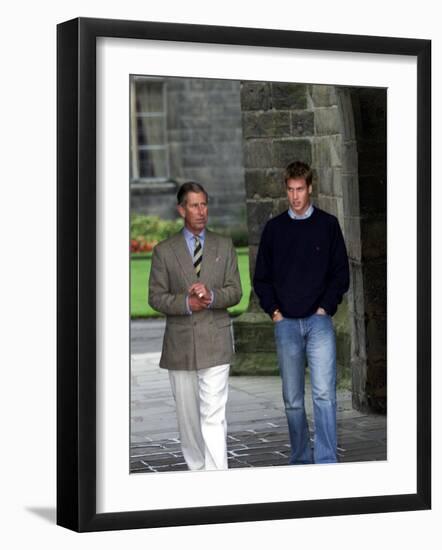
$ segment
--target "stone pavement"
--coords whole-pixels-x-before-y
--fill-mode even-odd
[[[173,398],[170,389],[167,371],[158,367],[164,324],[163,320],[133,321],[131,325],[131,446],[130,450],[131,472],[155,472],[187,470],[180,448]],[[231,376],[229,383],[229,397],[227,407],[229,468],[287,465],[290,448],[285,415],[282,402],[280,377],[274,376]],[[338,456],[340,462],[386,460],[386,416],[364,415],[352,409],[350,391],[340,390],[338,394]],[[313,427],[310,385],[306,385],[306,406],[310,427]]]

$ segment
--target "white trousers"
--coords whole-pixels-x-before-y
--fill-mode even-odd
[[[226,410],[228,391],[229,364],[191,371],[168,370],[172,391],[176,404],[177,418],[183,455],[190,470],[211,470],[228,468],[226,439],[227,435]]]

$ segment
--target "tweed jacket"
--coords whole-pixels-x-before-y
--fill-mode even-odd
[[[151,307],[166,315],[166,326],[160,363],[160,367],[173,370],[195,370],[230,363],[232,359],[233,347],[231,324],[227,309],[241,300],[242,292],[236,254],[231,239],[206,230],[200,276],[196,276],[192,259],[182,232],[163,241],[154,248],[149,283],[149,303]],[[202,282],[213,292],[214,298],[210,308],[189,314],[186,308],[186,298],[190,286],[196,282]]]

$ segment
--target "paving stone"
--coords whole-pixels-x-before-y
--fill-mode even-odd
[[[165,438],[170,439],[174,437],[178,437],[178,433],[177,431],[173,432],[169,432],[161,430],[160,430],[153,432],[149,432],[150,438],[151,436],[152,441],[162,441],[164,437]]]
[[[169,442],[169,441],[164,443],[164,448],[171,452],[179,451],[181,447],[180,446],[179,441],[178,443],[174,442]]]
[[[287,464],[290,450],[286,431],[274,432],[250,430],[245,430],[238,433],[229,434],[228,441],[233,442],[233,446],[228,447],[229,468],[276,466]],[[350,437],[345,442],[339,441],[338,458],[339,462],[356,462],[372,460],[386,460],[386,450],[385,441],[374,440],[366,440],[362,438]],[[150,457],[143,455],[143,461],[139,460],[140,447],[133,449],[137,454],[131,462],[131,472],[150,471],[174,471],[178,469],[186,470],[180,451],[175,454],[158,452],[158,448]],[[156,447],[150,447],[153,451]],[[265,440],[270,437],[270,441]]]
[[[349,441],[347,445],[347,449],[351,449],[353,451],[359,451],[369,449],[367,450],[374,449],[372,448],[380,445],[375,441],[369,440],[365,441],[357,440],[352,440],[354,441]]]
[[[290,452],[287,423],[281,396],[281,381],[279,376],[258,377],[239,376],[230,378],[230,390],[227,408],[228,422],[228,468],[244,468],[287,465]],[[183,459],[179,441],[174,404],[171,394],[167,372],[158,368],[159,349],[141,347],[141,337],[136,349],[144,355],[132,355],[132,419],[130,471],[134,473],[186,471],[187,467]],[[362,414],[352,409],[350,392],[338,391],[338,462],[358,462],[374,460],[386,460],[386,417],[378,415],[374,416]],[[306,407],[310,428],[315,428],[312,416],[311,387],[307,381],[306,388]],[[164,321],[157,322],[157,332],[164,329]],[[161,338],[156,338],[152,346],[161,346]],[[142,325],[150,322],[142,322],[137,325],[139,333]]]
[[[229,469],[242,468],[243,468],[246,466],[242,463],[237,461],[233,461],[228,463]]]
[[[381,461],[386,460],[386,456],[378,454],[379,455],[375,455],[368,457],[362,453],[355,453],[345,457],[344,458],[341,462],[358,462],[377,461]]]
[[[170,465],[172,467],[183,460],[179,461],[175,457],[171,456],[166,457],[160,460],[154,458],[154,457],[147,459],[143,460],[153,468],[160,466],[166,466]]]
[[[247,463],[251,466],[268,466],[283,465],[287,465],[287,458],[273,454],[269,453],[262,453],[262,454],[251,456],[247,459]]]
[[[135,461],[137,462],[131,462],[130,467],[130,471],[133,472],[138,471],[142,471],[146,469],[146,464],[145,464],[140,461]]]
[[[262,439],[260,440],[267,442],[284,442],[284,443],[288,441],[288,434],[286,433],[284,434],[276,432],[274,433],[266,433],[262,435]]]
[[[166,462],[175,461],[174,453],[166,453],[162,451],[162,452],[147,453],[137,454],[132,455],[132,457],[149,462],[149,463],[158,462],[165,460]]]
[[[250,443],[247,447],[249,453],[253,454],[265,452],[277,452],[286,444],[288,444],[288,437],[287,440],[279,442],[272,442],[268,443],[258,440],[254,443]]]
[[[240,443],[232,444],[228,442],[227,445],[228,452],[232,451],[233,452],[238,452],[247,448],[248,447],[244,444]]]
[[[149,445],[131,445],[131,452],[134,456],[140,454],[145,453],[152,454],[160,452],[164,452],[164,450],[168,448],[162,443],[157,443],[159,444]]]
[[[145,446],[146,444],[146,439],[143,437],[139,436],[135,436],[131,435],[131,446],[132,448],[136,448],[138,446]]]
[[[171,469],[171,471],[185,471],[189,469],[185,463],[178,463],[180,464],[175,464]]]

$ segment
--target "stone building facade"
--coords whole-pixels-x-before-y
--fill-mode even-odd
[[[210,222],[216,226],[238,225],[245,224],[245,195],[242,141],[240,91],[240,81],[181,78],[158,78],[135,76],[131,79],[132,116],[131,189],[131,212],[159,216],[165,219],[176,219],[176,189],[182,183],[190,180],[202,183],[210,195]]]

